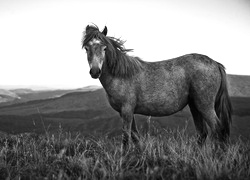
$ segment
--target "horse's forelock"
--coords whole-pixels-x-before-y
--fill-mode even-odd
[[[98,34],[100,33],[99,28],[95,25],[90,25],[86,26],[85,30],[83,34],[84,34],[83,36],[82,43],[82,47],[86,46],[88,42],[94,38],[97,38]]]
[[[82,42],[82,47],[86,46],[91,40],[95,38],[96,39],[100,40],[102,44],[106,45],[108,49],[109,48],[112,46],[108,39],[105,35],[100,32],[98,28],[86,28],[86,32],[85,30],[84,35]]]

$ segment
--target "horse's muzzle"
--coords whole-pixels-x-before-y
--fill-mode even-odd
[[[101,70],[98,68],[91,68],[89,74],[90,72],[91,77],[95,79],[99,78],[101,74]]]

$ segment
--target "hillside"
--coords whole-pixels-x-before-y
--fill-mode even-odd
[[[100,90],[84,92],[76,92],[68,93],[59,97],[31,101],[0,107],[0,115],[21,115],[23,116],[28,115],[35,114],[39,112],[44,114],[51,113],[66,111],[77,111],[82,110],[101,109],[105,107],[107,107],[108,103],[105,98],[105,92],[102,88]]]
[[[16,99],[20,99],[20,97],[15,93],[11,91],[3,89],[0,89],[0,104],[13,101]]]
[[[239,97],[250,97],[250,76],[234,75],[229,75],[227,76],[228,80],[229,88],[229,92],[230,96]]]
[[[3,104],[1,105],[6,104],[9,102],[13,102],[17,99],[14,97],[6,95],[1,95],[0,93],[0,104]]]
[[[15,104],[22,103],[35,100],[40,100],[52,98],[59,97],[65,94],[73,92],[83,92],[92,91],[98,89],[100,89],[100,87],[94,86],[87,86],[87,87],[76,89],[67,89],[63,90],[59,89],[49,90],[35,90],[22,88],[20,89],[9,89],[11,90],[4,89],[0,89],[0,107],[2,106],[6,106]],[[1,97],[4,97],[4,99],[2,98],[1,100]]]

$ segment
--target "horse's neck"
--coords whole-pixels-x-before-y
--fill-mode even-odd
[[[99,79],[103,87],[106,90],[107,94],[109,90],[115,91],[114,90],[114,88],[112,87],[116,86],[126,79],[126,78],[121,77],[117,76],[116,78],[116,75],[112,74],[111,74],[110,70],[111,71],[106,63],[104,62],[102,70],[102,73]],[[143,63],[138,61],[137,63]],[[142,64],[139,65],[142,66]]]
[[[108,90],[107,87],[109,87],[112,83],[114,77],[112,77],[112,75],[110,73],[106,64],[103,64],[102,74],[101,75],[99,79],[103,87],[106,91]]]

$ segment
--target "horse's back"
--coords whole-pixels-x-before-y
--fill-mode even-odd
[[[204,85],[204,81],[208,84],[212,83],[213,84],[221,81],[220,73],[218,63],[207,56],[199,54],[188,54],[183,56],[182,56],[168,60],[161,61],[148,63],[144,74],[143,74],[145,81],[143,82],[147,82],[147,88],[154,87],[155,90],[156,86],[161,89],[165,86],[173,86],[177,84],[181,86],[185,86],[185,88],[192,88],[192,86],[200,85],[200,86]]]
[[[205,85],[204,82],[208,84],[214,84],[221,81],[221,78],[218,63],[207,56],[200,54],[189,54],[182,56],[172,59],[164,61],[161,61],[165,63],[166,71],[173,72],[170,74],[179,74],[177,75],[172,77],[176,78],[179,75],[181,77],[185,77],[185,80],[190,84],[190,88],[199,84],[201,85],[199,86]]]

